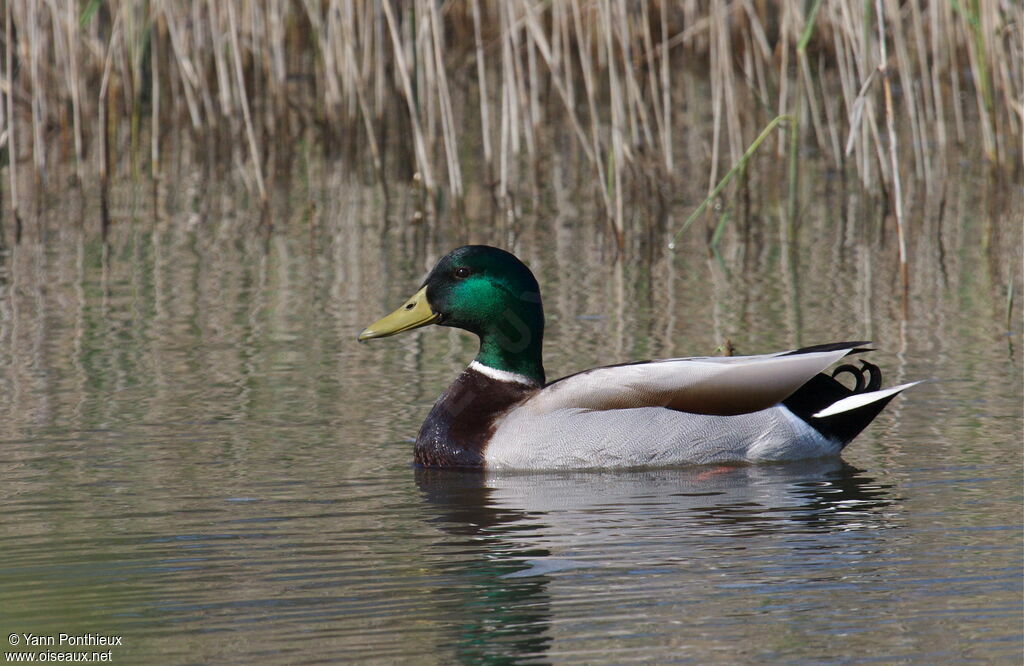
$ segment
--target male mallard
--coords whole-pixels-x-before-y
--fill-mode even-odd
[[[682,358],[599,367],[546,383],[542,359],[544,318],[538,284],[530,270],[512,254],[497,248],[475,245],[455,249],[438,262],[417,292],[407,302],[360,333],[359,341],[388,336],[430,324],[461,328],[478,335],[481,349],[473,362],[437,401],[421,428],[415,444],[415,461],[420,466],[501,469],[576,469],[776,461],[837,455],[897,394],[913,383],[880,390],[881,374],[877,367],[862,360],[862,368],[842,364],[831,376],[819,373],[851,352],[863,352],[863,342],[836,343],[759,356]],[[852,391],[832,377],[848,371],[857,382]]]

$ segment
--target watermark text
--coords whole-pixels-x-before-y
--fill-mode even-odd
[[[90,633],[80,634],[59,633],[47,634],[21,633],[10,633],[7,638],[8,645],[13,648],[20,648],[24,651],[5,651],[3,662],[10,663],[60,662],[65,663],[109,663],[113,661],[113,649],[103,649],[123,646],[123,636]],[[72,648],[91,648],[77,650]]]

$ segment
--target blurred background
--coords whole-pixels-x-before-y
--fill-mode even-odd
[[[78,200],[81,224],[92,221],[99,202],[104,225],[142,215],[161,219],[208,201],[208,187],[237,186],[235,205],[273,203],[266,223],[286,227],[323,223],[325,178],[337,176],[387,202],[415,192],[417,206],[399,221],[512,227],[525,215],[554,207],[553,180],[573,190],[623,246],[627,233],[660,228],[649,220],[694,207],[738,161],[757,136],[777,115],[787,117],[716,205],[721,228],[748,226],[763,214],[770,192],[787,193],[790,218],[798,214],[800,180],[834,179],[837,192],[866,194],[910,233],[922,217],[939,215],[966,173],[1019,200],[1023,111],[1021,7],[1010,0],[929,2],[712,1],[632,2],[617,0],[555,2],[317,1],[222,2],[13,0],[4,4],[3,133],[5,234],[37,227],[55,201]]]

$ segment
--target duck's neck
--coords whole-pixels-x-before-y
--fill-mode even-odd
[[[514,381],[517,377],[524,378],[539,386],[545,386],[545,376],[542,355],[543,328],[528,328],[519,321],[519,327],[510,325],[499,330],[480,335],[480,350],[474,362],[499,373],[510,373],[513,377],[506,378]]]

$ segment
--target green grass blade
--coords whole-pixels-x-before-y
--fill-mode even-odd
[[[731,181],[735,175],[743,169],[749,160],[774,129],[784,121],[794,122],[792,115],[784,114],[778,116],[768,123],[759,135],[750,145],[744,154],[723,178],[719,182],[715,188],[686,220],[681,227],[673,236],[669,244],[669,249],[674,249],[679,238],[706,209],[710,202],[714,200]]]
[[[807,19],[807,22],[799,40],[797,47],[797,52],[803,52],[813,33],[818,12],[822,0],[815,0]]]
[[[89,24],[94,16],[102,5],[102,0],[92,0],[81,12],[79,20],[80,27],[84,28]]]

